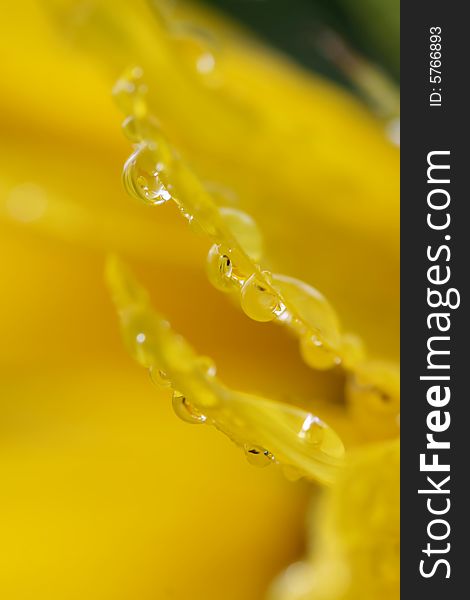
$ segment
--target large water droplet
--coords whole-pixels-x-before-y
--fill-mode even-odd
[[[257,273],[253,273],[246,281],[243,285],[241,291],[241,305],[244,312],[251,318],[256,321],[265,322],[271,321],[282,314],[286,308],[279,299],[277,295],[270,290],[265,282],[260,279]]]
[[[310,413],[306,417],[298,433],[298,437],[310,446],[312,446],[327,455],[332,456],[341,456],[343,451],[343,445],[340,439],[334,431],[318,417]]]
[[[191,404],[188,401],[182,393],[175,391],[172,398],[172,405],[175,413],[179,417],[186,422],[193,424],[201,424],[205,423],[207,419],[206,416],[201,413]]]
[[[171,199],[171,194],[161,181],[159,176],[160,172],[164,170],[164,166],[156,157],[152,147],[147,145],[142,145],[131,155],[125,164],[124,168],[123,177],[125,186],[129,193],[148,204],[155,205],[159,205],[164,203]]]
[[[221,291],[229,291],[233,286],[234,282],[232,278],[234,266],[232,262],[230,250],[218,244],[214,244],[209,251],[207,259],[207,272],[210,281],[215,288]]]
[[[320,446],[324,438],[325,426],[321,420],[316,416],[312,414],[308,414],[304,421],[300,430],[298,433],[298,437],[313,445]]]

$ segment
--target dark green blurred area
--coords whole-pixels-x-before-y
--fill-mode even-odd
[[[289,54],[306,67],[347,84],[343,74],[329,60],[321,46],[321,40],[326,31],[332,31],[339,35],[350,48],[380,67],[394,79],[399,80],[399,64],[400,0],[203,0],[208,4],[213,5],[237,19],[271,44]]]

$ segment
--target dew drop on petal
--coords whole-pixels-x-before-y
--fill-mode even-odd
[[[308,413],[298,433],[298,437],[308,445],[322,452],[326,455],[333,457],[341,457],[344,451],[344,447],[341,440],[333,430],[317,416]]]
[[[159,175],[162,169],[160,163],[156,160],[153,152],[150,147],[143,145],[134,152],[125,163],[123,175],[124,183],[127,190],[130,194],[150,205],[161,205],[171,199],[171,194],[161,181]]]
[[[298,437],[304,440],[310,444],[319,446],[324,439],[324,435],[325,427],[321,420],[316,416],[309,413],[305,419],[299,432]]]
[[[337,434],[325,423],[317,416],[309,413],[306,417],[298,433],[298,437],[307,444],[316,448],[327,455],[340,457],[344,450],[343,444]]]
[[[263,281],[259,279],[257,273],[253,273],[244,283],[241,290],[241,305],[244,312],[252,319],[261,322],[268,322],[273,320],[284,312],[285,307],[279,299],[277,295],[270,290]]]
[[[171,387],[171,381],[168,376],[164,371],[159,368],[152,365],[149,370],[150,377],[153,383],[154,383],[159,387],[163,388],[167,388]]]
[[[232,286],[234,282],[232,280],[233,268],[233,264],[231,259],[229,250],[224,248],[218,244],[214,244],[209,251],[207,259],[207,272],[210,281],[215,288],[221,291],[228,291]]]
[[[272,454],[267,450],[261,446],[251,445],[245,445],[244,448],[245,454],[248,461],[251,465],[258,467],[264,467],[268,466],[273,463],[274,458]]]
[[[207,419],[206,416],[199,412],[195,407],[191,405],[182,393],[177,391],[174,391],[172,399],[172,403],[173,409],[177,416],[182,419],[182,420],[191,424],[201,424],[205,423]]]

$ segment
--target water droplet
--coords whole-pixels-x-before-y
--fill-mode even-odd
[[[309,413],[305,419],[299,432],[298,437],[313,445],[320,445],[324,438],[325,426],[321,420],[316,416],[310,413]]]
[[[241,292],[241,305],[244,312],[251,318],[256,321],[265,322],[271,321],[284,312],[285,307],[279,299],[277,295],[270,290],[265,282],[259,279],[257,273],[253,273],[246,281],[243,285]]]
[[[152,147],[147,145],[142,145],[133,153],[125,163],[123,175],[124,183],[127,190],[130,194],[148,204],[155,205],[160,205],[171,199],[171,194],[160,179],[159,174],[163,169],[163,165],[156,158]]]
[[[264,467],[268,466],[273,463],[274,458],[272,454],[267,450],[261,446],[249,445],[245,445],[244,449],[246,457],[249,463],[255,466],[260,467]]]
[[[207,419],[206,416],[199,412],[194,406],[189,403],[183,394],[177,391],[174,391],[172,399],[172,404],[174,411],[178,417],[187,422],[191,424],[201,424],[205,423]]]
[[[254,261],[260,261],[262,254],[262,238],[259,230],[253,218],[247,214],[239,210],[232,208],[224,207],[219,209],[220,215],[224,222],[236,239],[245,253]]]
[[[147,112],[147,106],[145,98],[148,90],[146,85],[143,80],[143,71],[141,67],[135,66],[126,71],[117,81],[113,89],[113,95],[117,104],[124,114],[128,115],[132,115],[138,118],[144,117]]]
[[[313,368],[320,370],[326,370],[334,367],[340,364],[341,361],[337,355],[328,347],[323,343],[317,335],[310,332],[302,337],[300,343],[300,349],[302,357],[307,364]]]
[[[149,370],[150,377],[153,383],[154,383],[159,387],[163,388],[167,388],[171,387],[171,381],[165,372],[158,368],[152,365]]]
[[[228,291],[233,285],[232,275],[234,267],[230,255],[230,251],[218,244],[214,244],[209,251],[207,259],[207,269],[209,280],[215,288],[221,291]]]

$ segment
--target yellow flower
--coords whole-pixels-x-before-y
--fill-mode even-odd
[[[398,266],[397,149],[386,139],[383,126],[349,96],[261,47],[218,17],[187,6],[175,13],[157,13],[142,2],[73,3],[59,0],[47,3],[47,14],[33,1],[8,7],[2,26],[2,121],[1,218],[3,261],[2,330],[2,440],[4,544],[0,590],[9,598],[260,598],[276,573],[299,556],[307,485],[287,483],[276,469],[256,471],[242,461],[238,450],[210,428],[191,428],[175,419],[168,405],[168,391],[151,388],[121,347],[103,276],[105,257],[112,251],[134,266],[156,306],[200,353],[215,358],[222,383],[206,387],[212,364],[202,361],[153,313],[147,296],[115,262],[108,267],[108,277],[136,356],[158,376],[156,356],[182,388],[175,401],[178,411],[194,421],[208,419],[246,448],[251,459],[284,464],[320,481],[332,481],[339,470],[341,438],[346,446],[397,436]],[[239,273],[244,311],[258,321],[287,319],[290,332],[301,338],[302,361],[296,341],[282,328],[251,321],[207,283],[204,264],[210,239],[218,248],[211,251],[212,281],[225,288],[218,276],[227,255]],[[154,204],[171,196],[178,201],[157,208],[131,201],[121,188],[118,171],[129,149],[119,132],[120,115],[108,95],[113,82],[124,69],[136,64],[115,90],[128,117],[126,132],[138,143],[127,172],[128,186]],[[320,417],[321,448],[292,434],[307,420]],[[156,140],[170,173],[146,180]],[[73,50],[62,38],[63,30],[78,38],[91,54]],[[361,337],[369,358],[362,360],[351,332]],[[213,409],[222,396],[231,410]],[[316,286],[329,300],[306,287],[297,280]],[[192,230],[183,225],[180,210],[191,222]],[[90,56],[104,58],[104,70]]]
[[[394,600],[399,597],[399,553],[400,549],[399,536],[400,487],[399,468],[399,444],[397,439],[390,442],[365,447],[351,455],[335,486],[328,490],[313,512],[311,522],[311,541],[308,560],[291,565],[277,580],[271,588],[270,600],[359,600],[365,598],[379,598],[387,600]]]

